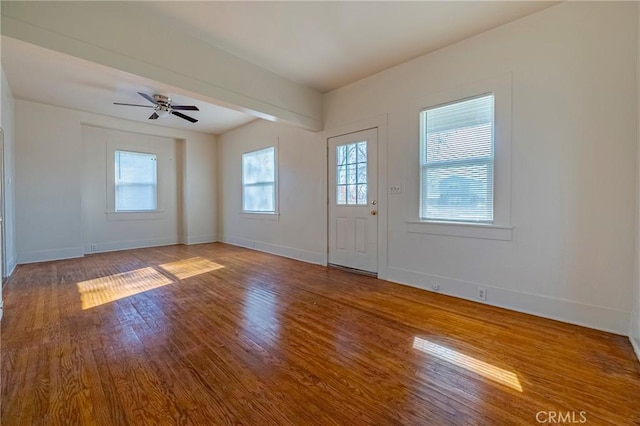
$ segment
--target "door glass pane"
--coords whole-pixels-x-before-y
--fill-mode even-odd
[[[366,141],[364,142],[359,142],[357,145],[357,159],[358,163],[366,163],[367,159],[367,145]]]
[[[342,185],[340,184],[345,184],[347,183],[346,172],[346,166],[337,166],[337,184]]]
[[[346,164],[346,146],[342,145],[343,146],[338,146],[336,150],[336,164],[338,165],[342,165]]]
[[[356,185],[347,185],[347,204],[353,205],[357,204],[356,189]]]
[[[365,184],[360,184],[358,185],[357,186],[357,204],[362,205],[362,204],[366,205],[367,203],[367,185]]]
[[[356,172],[356,165],[350,164],[352,165],[347,165],[347,183],[352,184],[356,183],[357,179]]]
[[[347,151],[347,163],[350,164],[354,164],[357,162],[356,149],[356,144],[348,144],[350,145],[346,145]]]
[[[368,203],[367,194],[367,141],[337,146],[336,149],[336,201],[337,205],[365,205]]]
[[[338,205],[345,205],[346,203],[346,185],[338,185],[337,188],[337,199],[336,201]]]
[[[367,182],[367,165],[366,163],[362,164],[362,163],[357,165],[357,183],[362,184],[366,184]]]

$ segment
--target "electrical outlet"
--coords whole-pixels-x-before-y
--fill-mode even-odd
[[[398,194],[402,193],[402,185],[400,184],[396,184],[394,185],[390,185],[389,188],[389,193],[392,194]]]
[[[486,301],[487,289],[483,287],[479,287],[478,290],[478,299],[481,300]]]
[[[440,288],[439,284],[435,283],[432,287],[434,291],[439,291],[440,289]]]
[[[91,244],[90,247],[90,251],[93,252],[97,251],[97,245],[95,244]]]

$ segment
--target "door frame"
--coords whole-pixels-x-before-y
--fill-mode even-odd
[[[8,278],[8,274],[9,270],[7,262],[6,249],[6,207],[5,164],[5,144],[4,135],[5,137],[4,129],[0,126],[0,217],[0,251],[1,249],[0,258],[0,281],[5,282],[5,278]],[[0,295],[0,302],[2,301],[2,297]]]
[[[377,228],[378,236],[377,256],[378,266],[378,279],[388,279],[388,185],[387,167],[388,153],[387,124],[388,118],[387,113],[329,129],[320,132],[325,144],[324,156],[325,176],[323,183],[322,196],[325,201],[323,228],[325,239],[325,248],[322,261],[323,266],[328,266],[329,238],[329,211],[328,184],[331,167],[328,163],[328,153],[329,139],[332,138],[375,128],[378,130],[378,198],[378,224]]]

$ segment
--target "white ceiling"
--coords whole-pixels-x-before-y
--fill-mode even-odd
[[[324,92],[332,90],[385,69],[553,5],[558,2],[529,1],[501,2],[477,1],[450,1],[403,2],[397,1],[360,2],[312,1],[308,2],[178,1],[121,2],[123,13],[131,13],[144,19],[157,20],[162,30],[179,31],[222,49],[289,79]],[[113,102],[146,104],[136,92],[169,94],[176,104],[198,105],[200,112],[186,112],[200,121],[193,124],[174,116],[158,119],[155,124],[215,134],[220,134],[251,121],[257,117],[209,103],[201,96],[90,62],[3,36],[2,41],[2,65],[14,95],[18,98],[137,121],[149,122],[150,109],[113,105]]]
[[[2,66],[14,96],[21,99],[136,121],[149,122],[162,126],[185,129],[205,133],[220,134],[257,119],[250,115],[182,95],[183,91],[143,78],[84,60],[7,37],[2,37]],[[130,103],[144,105],[153,105],[136,93],[143,92],[149,94],[159,93],[169,95],[175,105],[196,105],[201,111],[180,111],[200,121],[192,123],[174,116],[162,117],[151,122],[148,118],[154,111],[150,108],[113,105],[113,102]]]
[[[280,75],[323,92],[330,91],[375,73],[551,6],[558,2],[536,1],[325,1],[283,2],[253,2],[235,1],[201,2],[162,1],[136,4],[145,15],[163,20],[167,28],[182,31]]]

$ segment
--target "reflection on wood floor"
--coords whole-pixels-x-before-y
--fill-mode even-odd
[[[577,421],[585,417],[588,424],[640,424],[640,369],[627,338],[478,304],[362,276],[218,243],[192,246],[172,246],[92,255],[84,258],[19,266],[4,289],[5,311],[2,323],[2,425],[244,424],[249,425],[288,424],[407,424],[411,425],[478,424],[534,424],[554,413],[572,413]]]

